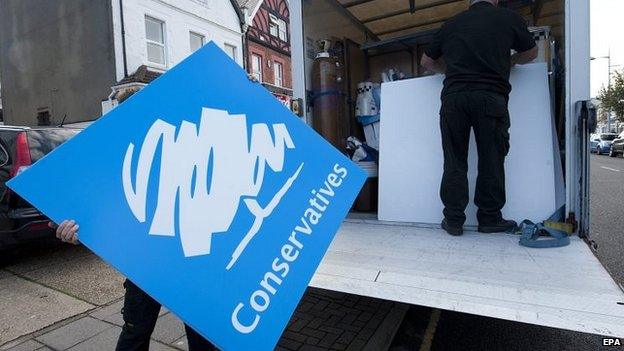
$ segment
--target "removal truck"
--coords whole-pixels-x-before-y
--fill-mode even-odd
[[[451,237],[441,230],[438,223],[413,223],[380,221],[374,212],[353,212],[343,224],[311,283],[314,287],[544,326],[624,338],[624,293],[595,255],[596,246],[592,240],[589,219],[589,163],[588,138],[595,124],[595,112],[590,101],[590,71],[589,0],[508,0],[500,4],[521,13],[537,31],[542,53],[541,60],[549,65],[550,97],[564,183],[565,220],[574,228],[570,245],[558,248],[536,249],[519,246],[517,235],[470,232],[459,238]],[[379,83],[387,67],[402,71],[407,77],[418,77],[429,74],[419,64],[419,59],[435,31],[444,21],[468,7],[468,0],[291,0],[290,5],[294,96],[301,117],[313,127],[319,124],[314,118],[327,118],[328,104],[315,102],[330,94],[335,102],[335,128],[332,142],[337,143],[351,135],[364,139],[361,128],[354,117],[357,83],[369,80]],[[337,86],[320,92],[313,82],[318,72],[313,72],[317,59],[319,43],[326,47],[329,40],[336,44],[330,56],[336,57],[336,69],[330,69]],[[383,129],[383,100],[381,104]]]

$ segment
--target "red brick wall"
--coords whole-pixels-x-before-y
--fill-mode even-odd
[[[272,49],[252,41],[248,39],[248,65],[247,63],[248,71],[250,74],[252,70],[251,59],[253,53],[262,57],[262,68],[263,82],[271,84],[275,84],[273,62],[277,61],[281,63],[283,67],[283,75],[284,87],[292,89],[291,58]],[[266,64],[269,60],[271,63],[270,67]]]

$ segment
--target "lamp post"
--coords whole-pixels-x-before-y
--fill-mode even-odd
[[[610,49],[609,47],[609,51],[607,56],[591,57],[590,56],[590,60],[603,59],[607,59],[608,61],[608,88],[612,87],[611,86],[611,71],[613,67],[618,67],[623,65],[612,65]],[[611,132],[611,109],[608,110],[607,123],[607,132]]]

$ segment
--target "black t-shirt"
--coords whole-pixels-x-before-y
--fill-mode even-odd
[[[467,10],[448,20],[434,36],[434,40],[425,51],[428,56],[435,60],[442,57],[446,65],[446,75],[442,95],[463,91],[486,90],[497,92],[507,95],[511,90],[509,79],[511,63],[511,49],[520,52],[530,50],[536,45],[532,35],[528,30],[526,23],[520,15],[510,10],[497,7],[488,2],[484,1],[473,5]]]

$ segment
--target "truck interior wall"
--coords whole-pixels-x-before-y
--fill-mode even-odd
[[[349,92],[356,93],[357,82],[364,79],[361,71],[366,65],[365,58],[359,47],[367,38],[367,33],[363,26],[354,21],[345,11],[341,9],[335,0],[304,0],[302,13],[303,17],[303,38],[305,51],[304,62],[307,99],[306,113],[308,123],[313,124],[314,108],[314,99],[312,95],[313,65],[316,54],[318,52],[317,41],[324,39],[340,40],[347,39],[352,42],[344,40],[342,49],[344,56],[340,61],[343,67],[348,64],[354,68],[343,70],[344,75],[342,84],[345,94],[344,105],[339,116],[345,116],[341,122],[339,134],[345,139],[350,135],[355,135],[362,138],[364,133],[357,129],[356,122],[349,119],[354,113],[353,107],[349,103]]]
[[[353,102],[357,94],[357,84],[367,79],[368,74],[368,58],[365,52],[360,48],[360,44],[350,39],[345,39],[345,54],[346,72],[347,99],[346,103],[347,103],[348,132],[347,136],[354,136],[359,139],[364,139],[364,135],[363,130],[355,118],[351,117],[355,115],[355,105]]]
[[[348,38],[359,44],[364,43],[367,39],[366,32],[343,12],[337,9],[335,0],[303,0],[303,18],[304,32],[305,58],[306,86],[309,89],[312,78],[312,66],[317,50],[316,41],[327,38]]]
[[[370,72],[369,79],[374,82],[379,83],[381,82],[381,72],[391,67],[404,73],[409,77],[417,76],[415,70],[415,64],[417,59],[412,49],[407,49],[399,51],[391,52],[384,54],[375,55],[369,57],[368,71]]]

